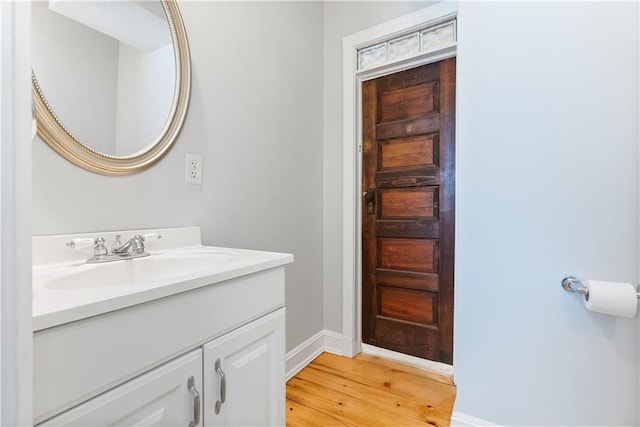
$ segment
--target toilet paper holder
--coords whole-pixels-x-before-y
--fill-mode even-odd
[[[589,298],[589,292],[580,279],[573,276],[568,276],[562,280],[562,287],[565,291],[582,295],[588,300]],[[640,285],[636,287],[636,295],[640,300]]]

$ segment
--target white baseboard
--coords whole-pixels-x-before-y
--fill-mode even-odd
[[[340,355],[346,355],[343,349],[344,345],[344,340],[342,334],[337,333],[332,331],[323,330],[324,334],[324,345],[325,351],[333,354]]]
[[[322,330],[317,333],[287,353],[286,358],[286,379],[287,381],[309,364],[318,356],[323,352],[327,352],[339,355],[344,355],[343,349],[343,338],[341,334],[326,330]]]
[[[452,415],[451,422],[451,427],[498,427],[499,425],[494,423],[454,411]]]
[[[290,379],[310,363],[324,351],[324,330],[317,333],[287,353],[286,358],[286,382]]]
[[[444,376],[453,377],[453,366],[416,357],[363,343],[362,346],[362,352],[371,355],[381,357],[429,371],[435,372]]]

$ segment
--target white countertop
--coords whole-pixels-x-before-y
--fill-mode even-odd
[[[277,267],[293,262],[293,255],[281,253],[203,246],[198,243],[194,246],[166,247],[155,251],[149,244],[150,257],[99,264],[87,264],[82,260],[68,260],[38,264],[33,266],[33,327],[36,331],[98,315],[242,276]],[[60,241],[67,239],[56,236]]]

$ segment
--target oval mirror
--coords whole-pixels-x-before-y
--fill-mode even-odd
[[[119,0],[50,0],[32,2],[32,77],[38,135],[54,150],[73,163],[92,172],[108,175],[126,175],[142,171],[159,161],[170,148],[178,135],[186,114],[190,92],[190,61],[186,34],[177,4],[174,0],[153,1]]]

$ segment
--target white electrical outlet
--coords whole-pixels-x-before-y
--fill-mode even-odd
[[[196,154],[188,153],[186,154],[185,173],[185,183],[192,184],[200,185],[202,182],[202,168],[203,170],[202,156]]]

